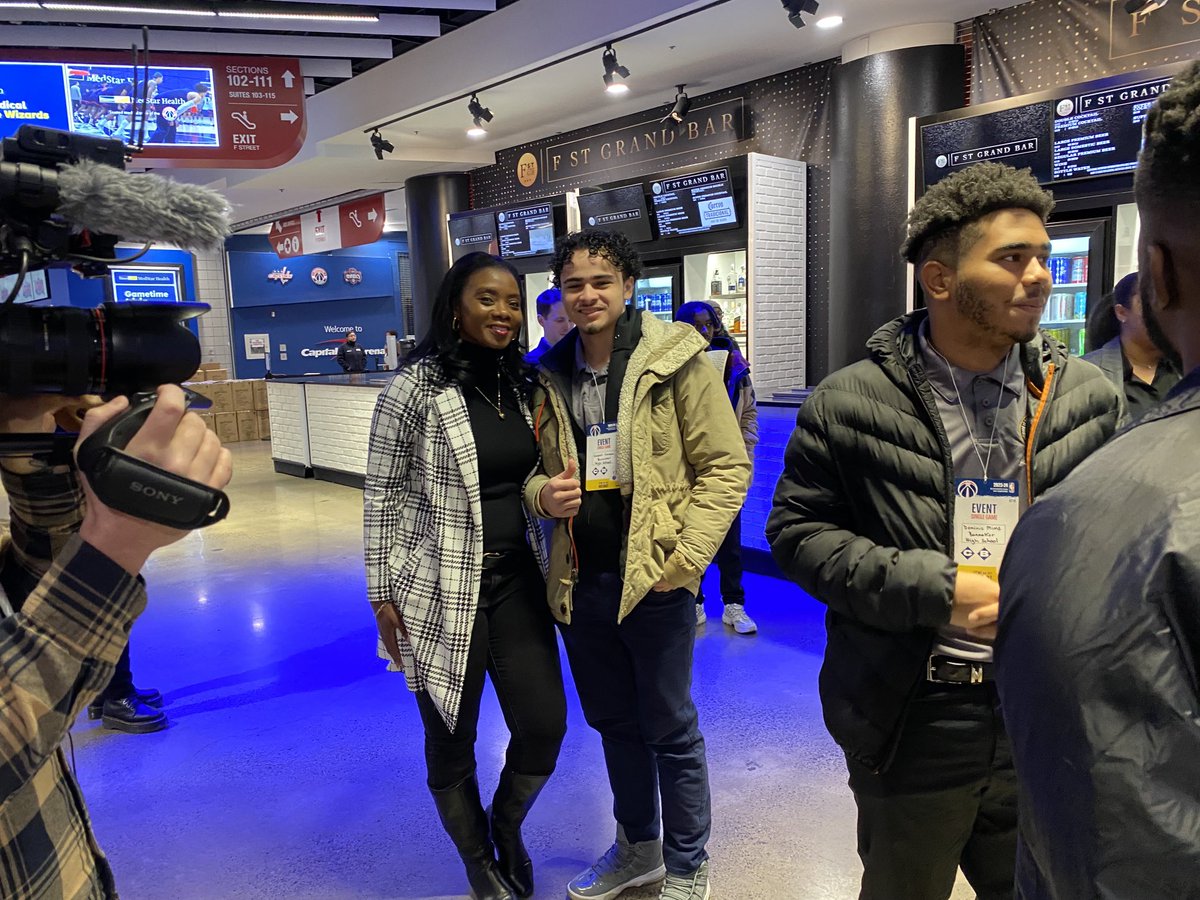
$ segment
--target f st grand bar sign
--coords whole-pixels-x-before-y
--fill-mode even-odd
[[[522,187],[550,186],[568,182],[595,182],[597,175],[619,172],[626,168],[735,144],[747,138],[744,98],[738,97],[701,107],[693,107],[685,122],[660,121],[659,113],[645,114],[622,126],[594,134],[587,134],[537,148],[520,149],[516,167],[517,180]]]
[[[1109,59],[1115,59],[1135,56],[1142,53],[1165,50],[1200,43],[1200,0],[1181,0],[1144,12],[1129,14],[1124,11],[1125,0],[1109,0]],[[1193,46],[1189,52],[1197,52]]]

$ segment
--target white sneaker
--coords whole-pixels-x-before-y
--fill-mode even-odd
[[[757,630],[757,625],[746,613],[742,604],[727,604],[722,615],[722,622],[727,625],[732,626],[738,634],[754,634]]]
[[[696,625],[700,626],[705,624],[707,620],[706,612],[703,603],[698,603],[695,605],[696,613]]]

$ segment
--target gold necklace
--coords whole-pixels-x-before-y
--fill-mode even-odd
[[[497,411],[498,415],[501,420],[505,419],[505,413],[502,408],[501,403],[501,391],[499,377],[499,372],[498,377],[496,401],[494,403],[476,384],[475,389],[485,401]]]

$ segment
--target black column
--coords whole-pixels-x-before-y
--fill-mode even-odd
[[[946,44],[892,50],[855,60],[837,67],[834,78],[831,176],[830,281],[828,344],[829,372],[866,357],[865,343],[877,327],[905,312],[907,267],[899,255],[908,207],[908,119],[963,106],[964,52],[960,45]]]
[[[405,197],[407,212],[407,234],[412,274],[414,325],[418,341],[424,337],[429,327],[432,302],[449,267],[450,251],[445,216],[469,208],[469,183],[467,174],[434,174],[413,177],[405,180]]]

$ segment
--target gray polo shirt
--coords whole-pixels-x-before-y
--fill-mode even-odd
[[[572,413],[577,425],[585,431],[591,424],[604,423],[607,391],[608,364],[597,370],[593,370],[587,363],[584,356],[582,340],[577,340],[575,351],[575,365],[573,371],[571,405]]]
[[[989,373],[974,373],[951,365],[934,349],[929,336],[929,323],[927,318],[920,327],[918,344],[922,361],[951,450],[954,480],[966,478],[1016,481],[1019,487],[1020,507],[1023,513],[1028,503],[1025,474],[1025,438],[1029,422],[1028,395],[1019,356],[1020,346],[1015,344],[1006,360]],[[948,625],[941,628],[933,652],[975,661],[992,661],[992,644],[967,635],[963,630]]]

